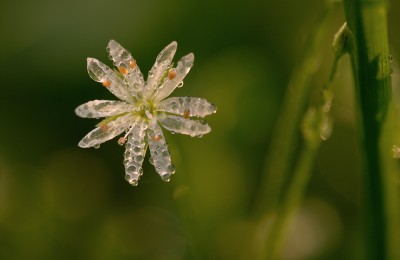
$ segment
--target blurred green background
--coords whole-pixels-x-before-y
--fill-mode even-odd
[[[292,71],[301,61],[306,40],[324,6],[321,0],[291,1],[287,0],[191,1],[174,0],[168,1],[97,1],[1,0],[0,5],[1,124],[0,132],[0,259],[241,259],[251,247],[251,231],[254,224],[250,217],[272,132]],[[145,76],[162,48],[175,39],[178,43],[177,59],[190,52],[195,53],[195,64],[185,81],[184,87],[175,91],[172,96],[202,96],[218,106],[218,113],[207,118],[213,131],[200,139],[165,132],[177,170],[170,183],[163,183],[149,162],[145,159],[144,172],[138,187],[132,187],[124,179],[123,150],[114,139],[102,145],[100,149],[79,149],[77,143],[98,121],[78,118],[73,112],[76,106],[93,99],[116,99],[113,95],[88,77],[86,69],[86,57],[94,57],[110,65],[105,47],[110,39],[114,39],[131,51]],[[284,256],[288,259],[351,259],[357,255],[361,237],[361,179],[354,124],[354,88],[347,56],[342,62],[334,88],[335,93],[334,108],[335,125],[332,137],[322,145],[304,203],[295,217],[286,242]],[[318,47],[325,57],[313,81],[316,90],[326,83],[333,56],[331,42],[334,34],[345,20],[340,6],[329,19],[323,46]],[[397,62],[399,58],[400,35],[396,29],[400,22],[399,3],[393,1],[389,15],[390,42],[393,56],[394,87],[399,88]]]

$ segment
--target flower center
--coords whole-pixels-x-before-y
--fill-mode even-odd
[[[146,100],[145,100],[140,107],[140,110],[137,112],[138,114],[142,119],[149,120],[153,117],[155,117],[157,112],[156,113],[155,107],[153,102]]]

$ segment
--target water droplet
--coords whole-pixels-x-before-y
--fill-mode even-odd
[[[132,186],[138,186],[138,180],[132,179],[128,181]]]
[[[183,81],[182,81],[176,86],[179,88],[180,88],[184,85]]]
[[[166,182],[169,182],[170,180],[170,174],[165,174],[161,176],[162,180]]]
[[[152,156],[150,156],[149,160],[150,164],[154,165],[154,160]]]
[[[97,144],[93,146],[96,150],[97,149],[100,148],[100,144]]]
[[[389,53],[389,62],[393,62],[394,60],[394,59],[391,53]]]
[[[400,158],[400,148],[395,145],[394,145],[392,149],[393,158],[398,159]]]
[[[127,167],[126,170],[128,172],[135,173],[137,169],[138,168],[134,165],[131,165]]]
[[[136,162],[140,162],[140,164],[143,160],[143,156],[142,155],[138,155],[134,157],[134,159]]]
[[[132,176],[128,174],[125,175],[125,180],[129,182],[132,186],[137,186],[138,184],[138,182],[139,178],[135,179],[136,178],[132,178]]]
[[[171,163],[168,167],[168,171],[172,174],[174,174],[176,170],[175,166],[172,164]]]

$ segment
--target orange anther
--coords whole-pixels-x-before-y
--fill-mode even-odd
[[[104,87],[109,87],[111,84],[111,82],[107,80],[105,81],[103,81],[102,84]]]
[[[107,131],[109,127],[108,126],[107,124],[100,124],[99,127],[102,131]]]
[[[191,110],[188,109],[184,110],[183,116],[184,118],[188,118],[190,115],[190,111]]]
[[[125,137],[120,137],[118,140],[118,144],[122,146],[123,145],[124,145],[126,141]]]
[[[118,67],[118,69],[120,73],[125,75],[128,74],[128,69],[124,67]]]
[[[152,135],[152,140],[155,141],[157,141],[161,140],[161,135],[154,135],[153,137]]]
[[[174,77],[175,79],[176,74],[175,70],[170,70],[168,74],[168,77],[171,81]]]
[[[130,59],[129,65],[131,69],[134,69],[137,65],[136,60],[132,59],[131,61]]]

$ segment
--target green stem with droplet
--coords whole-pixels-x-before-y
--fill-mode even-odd
[[[350,52],[356,87],[357,96],[360,145],[363,157],[364,201],[365,217],[366,259],[400,259],[400,251],[397,247],[400,243],[399,216],[398,212],[399,200],[399,195],[395,177],[395,172],[391,155],[391,150],[393,143],[392,137],[391,92],[391,70],[389,62],[390,58],[388,46],[387,15],[388,0],[344,0],[346,18],[354,40],[353,47]]]
[[[331,2],[327,6],[319,20],[315,29],[310,35],[305,48],[305,56],[302,63],[294,73],[290,81],[282,109],[273,136],[265,166],[256,203],[256,215],[263,214],[274,211],[280,203],[284,184],[287,178],[291,168],[291,163],[294,158],[295,148],[297,144],[299,135],[299,128],[308,100],[312,87],[311,80],[316,71],[321,60],[320,46],[322,46],[322,37],[326,24],[326,19],[336,5]]]
[[[327,127],[331,129],[330,110],[333,97],[332,90],[332,83],[335,78],[340,59],[346,52],[347,48],[347,33],[343,26],[335,36],[333,45],[335,52],[335,56],[327,84],[322,88],[321,102],[319,108],[310,107],[304,116],[303,120],[302,129],[304,144],[301,150],[300,155],[291,180],[289,184],[283,200],[272,221],[271,229],[268,234],[266,244],[258,259],[274,259],[279,258],[284,240],[286,232],[290,224],[292,218],[298,209],[303,198],[305,191],[310,179],[316,156],[322,141],[327,139],[330,134],[330,130],[326,131]],[[330,124],[328,127],[324,124]]]

